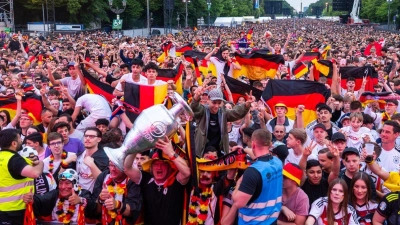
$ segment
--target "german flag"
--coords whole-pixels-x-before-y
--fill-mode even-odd
[[[156,86],[150,85],[146,85],[130,83],[126,83],[124,91],[124,101],[129,104],[139,109],[139,110],[143,110],[157,104],[161,104],[164,102],[167,95],[167,84],[157,85]],[[132,122],[137,118],[138,114],[126,111],[127,116],[129,117]]]
[[[296,79],[298,79],[308,73],[309,71],[308,67],[303,62],[299,62],[298,65],[297,63],[293,69],[293,75],[295,75]]]
[[[163,50],[164,52],[157,58],[157,62],[162,63],[164,63],[165,57],[168,57],[170,49],[171,49],[172,45],[172,43],[170,43],[170,45],[163,44]],[[181,56],[185,52],[191,50],[193,50],[193,45],[189,43],[190,44],[187,44],[175,49],[175,56],[177,57]]]
[[[321,76],[322,75],[328,77],[329,80],[332,76],[333,70],[333,65],[331,61],[329,60],[319,60],[315,59],[311,61],[314,66],[313,74],[314,76],[314,80],[317,81],[318,81]]]
[[[256,101],[260,100],[263,91],[260,90],[252,86],[242,82],[229,76],[225,75],[225,80],[231,92],[234,102],[235,104],[239,98],[240,97],[246,97],[246,94],[250,94],[250,91],[252,91],[252,95],[258,100]]]
[[[25,93],[25,96],[23,96],[22,101],[22,109],[25,109],[28,113],[32,115],[34,119],[34,125],[40,124],[41,120],[41,112],[43,108],[41,97],[33,93]],[[12,118],[15,117],[16,113],[17,105],[17,101],[15,97],[14,96],[10,96],[8,97],[0,97],[0,110],[7,110]]]
[[[219,35],[216,41],[216,47],[220,47],[221,43],[221,39]]]
[[[181,63],[179,63],[176,68],[177,69],[159,69],[158,72],[157,80],[162,80],[166,82],[170,80],[173,80],[175,85],[176,85],[177,89],[176,91],[181,94],[183,93],[182,77],[184,69],[184,65]]]
[[[168,57],[168,53],[172,46],[172,42],[171,41],[167,41],[169,42],[165,42],[162,46],[162,49],[164,53],[164,57]]]
[[[378,74],[373,66],[365,66],[363,67],[340,67],[339,72],[340,75],[341,73],[341,87],[345,89],[347,89],[346,85],[348,77],[354,77],[355,79],[355,90],[359,90],[361,88],[362,82],[364,77],[367,77],[367,83],[365,87],[365,91],[375,92],[373,86],[378,83]]]
[[[248,32],[246,38],[248,39],[246,40],[251,40],[253,33],[253,26]]]
[[[328,55],[331,48],[331,45],[327,45],[323,50],[323,51],[321,55],[323,59],[326,59]]]
[[[189,50],[191,51],[186,51],[184,54],[185,60],[190,63],[191,63],[193,69],[194,68],[196,71],[196,66],[193,61],[197,61],[198,70],[200,71],[205,75],[207,74],[209,69],[208,62],[207,60],[204,60],[204,58],[207,54],[208,53]],[[196,74],[198,83],[200,84],[199,77],[200,74]],[[201,77],[200,75],[200,79],[201,81]]]
[[[89,74],[89,72],[81,66],[82,72],[84,76],[87,86],[89,93],[94,94],[98,94],[103,96],[109,102],[111,102],[114,97],[113,94],[114,88],[109,85],[98,80]]]
[[[246,68],[247,74],[244,74],[251,80],[261,80],[267,78],[274,79],[278,68],[280,64],[284,64],[284,60],[282,55],[278,54],[262,54],[255,52],[256,53],[245,54],[241,54],[235,53],[236,60],[241,66]]]
[[[185,53],[187,51],[193,50],[193,44],[189,43],[187,44],[186,44],[178,48],[176,48],[176,57],[178,57]]]
[[[90,54],[88,49],[87,48],[84,56],[85,61],[90,62]]]
[[[283,103],[287,106],[288,110],[287,117],[293,120],[295,119],[295,110],[298,105],[305,105],[305,111],[303,112],[303,116],[304,124],[306,125],[310,122],[316,119],[316,105],[319,103],[325,103],[330,95],[330,90],[327,89],[324,84],[319,83],[314,81],[298,80],[270,80],[267,85],[262,94],[262,99],[267,105],[271,109],[278,103]],[[274,110],[271,110],[274,116],[276,116]]]
[[[400,99],[400,96],[395,96],[391,95],[394,93],[390,92],[372,92],[366,91],[368,92],[363,92],[363,93],[360,97],[359,101],[365,105],[374,102],[378,102],[379,104],[380,109],[384,109],[384,106],[386,102],[385,100],[390,99]]]
[[[317,59],[317,61],[320,57],[322,55],[318,52],[306,52],[303,56],[300,61],[302,62],[311,61],[315,59]]]

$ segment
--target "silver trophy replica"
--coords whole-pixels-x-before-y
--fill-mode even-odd
[[[124,141],[121,147],[116,149],[105,147],[104,150],[108,157],[115,166],[123,172],[123,164],[125,156],[129,154],[139,153],[154,148],[157,141],[165,136],[170,137],[175,134],[178,129],[179,121],[178,117],[183,114],[189,119],[193,118],[194,114],[190,107],[178,93],[174,93],[171,97],[174,104],[172,108],[168,110],[163,104],[154,105],[142,111],[135,121],[133,126],[126,136]]]

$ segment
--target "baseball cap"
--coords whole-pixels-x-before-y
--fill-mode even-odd
[[[75,63],[73,62],[69,62],[67,66],[67,68],[75,66]]]
[[[283,174],[285,177],[294,181],[300,186],[300,183],[302,178],[303,172],[302,170],[291,163],[287,163],[283,168]]]
[[[314,130],[318,128],[320,128],[324,130],[325,131],[327,131],[325,126],[321,123],[316,124],[313,128],[313,130]]]
[[[333,134],[331,140],[332,138],[332,142],[334,142],[340,140],[346,141],[346,139],[343,133],[339,132],[337,132]]]
[[[345,155],[351,154],[349,153],[356,154],[358,156],[360,156],[359,152],[356,148],[350,147],[346,147],[348,148],[345,148],[342,154],[342,159],[343,159],[347,156]]]
[[[343,123],[344,120],[349,119],[350,119],[350,116],[348,115],[346,115],[342,117],[339,122],[342,123]]]
[[[223,98],[223,94],[221,90],[217,88],[212,90],[207,94],[209,95],[209,99],[212,101],[217,100],[223,100],[221,101],[225,100]]]

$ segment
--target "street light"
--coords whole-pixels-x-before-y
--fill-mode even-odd
[[[150,23],[149,28],[150,32],[149,35],[151,35],[151,27],[154,20],[152,16],[154,14],[150,13],[149,25]]]
[[[390,29],[390,7],[392,0],[387,0],[388,4],[388,29]]]
[[[113,2],[113,0],[108,0],[109,4],[110,10],[116,14],[117,14],[118,18],[119,17],[118,15],[125,11],[126,7],[127,0],[126,2],[126,0],[122,0],[122,4],[123,8],[121,9],[118,8],[120,7],[114,8],[112,8]]]
[[[329,9],[328,11],[328,7],[329,3],[327,2],[325,3],[326,7],[326,11],[328,14]]]
[[[183,0],[181,1],[185,2],[185,12],[186,10],[185,15],[185,28],[189,27],[188,26],[188,3],[190,3],[190,0]]]
[[[178,25],[178,30],[180,27],[180,22],[179,24],[180,18],[179,13],[177,13],[177,20],[176,18]]]
[[[207,0],[208,14],[208,26],[210,29],[210,12],[211,4],[211,0]]]

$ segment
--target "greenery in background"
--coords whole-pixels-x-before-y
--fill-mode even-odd
[[[92,21],[101,21],[103,25],[110,25],[112,21],[117,16],[109,10],[108,0],[54,0],[55,4],[55,15],[56,22],[84,24],[87,28]],[[211,0],[211,7],[208,13],[207,0],[192,0],[188,5],[188,22],[189,26],[195,26],[198,18],[203,17],[206,23],[208,23],[208,16],[210,12],[211,22],[217,17],[222,16],[233,16],[237,17],[246,16],[254,16],[257,18],[261,16],[266,16],[264,10],[264,2],[267,0],[259,0],[259,9],[253,9],[254,0]],[[26,25],[27,22],[34,22],[43,21],[42,3],[46,6],[46,0],[14,0],[15,22],[16,26]],[[127,0],[127,6],[125,11],[120,16],[124,23],[124,28],[142,27],[146,27],[146,0]],[[152,12],[154,21],[152,26],[163,26],[164,22],[163,5],[163,0],[150,0],[150,12]],[[185,18],[185,3],[180,0],[174,0],[174,9],[172,19],[173,26],[177,25],[177,19],[178,13],[180,18],[179,23],[184,26]],[[122,0],[113,0],[113,8],[122,7]],[[293,9],[285,0],[282,8],[290,8],[291,13]]]

